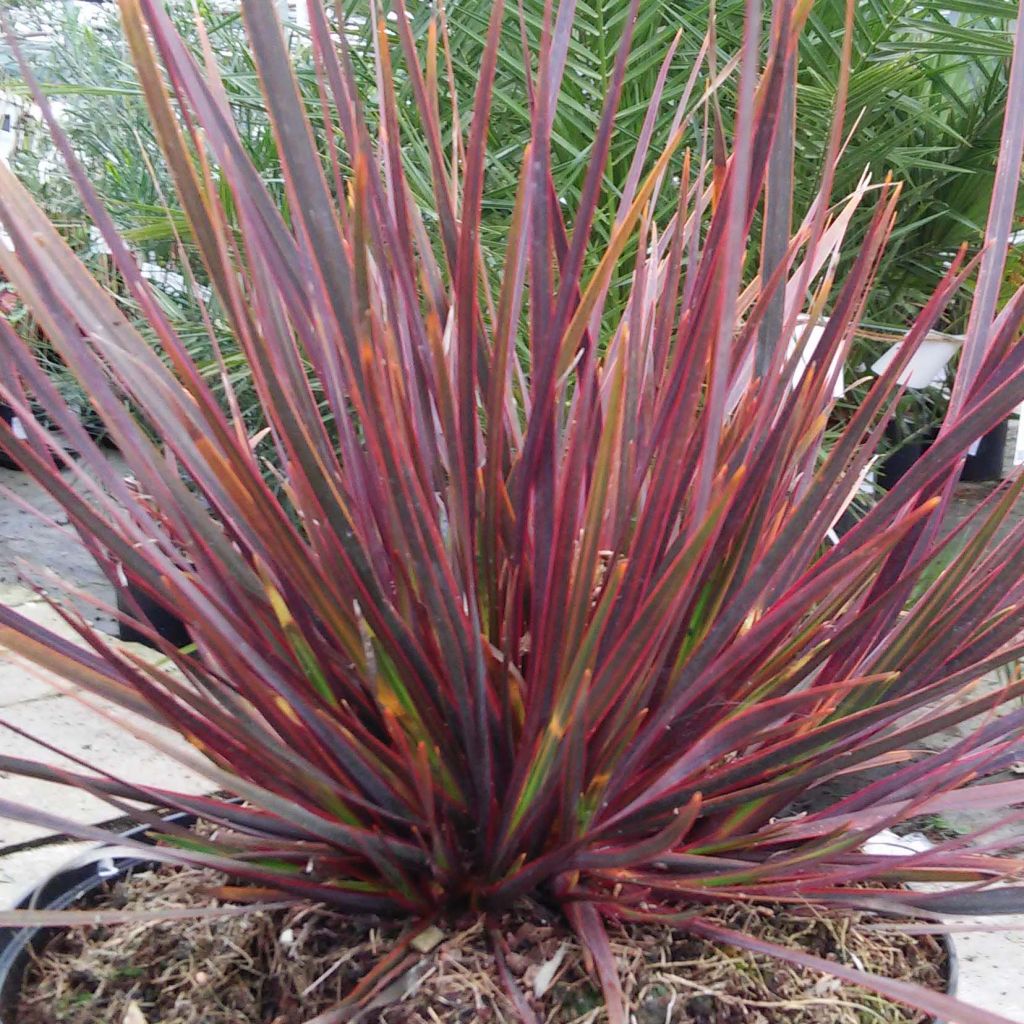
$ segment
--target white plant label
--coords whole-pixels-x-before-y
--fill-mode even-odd
[[[923,341],[908,363],[900,377],[899,383],[915,389],[925,388],[943,380],[947,364],[956,354],[962,344],[959,340],[940,338],[929,338]],[[900,342],[888,349],[872,366],[871,370],[878,375],[883,374],[899,352]]]

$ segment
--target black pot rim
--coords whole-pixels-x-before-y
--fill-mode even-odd
[[[114,859],[115,871],[102,871],[97,862],[60,871],[22,898],[16,907],[23,909],[32,906],[50,909],[65,909],[115,879],[124,878],[134,870],[156,866],[156,862],[140,857],[118,857]],[[0,1024],[17,1024],[13,1019],[5,1020],[4,1015],[18,989],[32,949],[42,946],[59,929],[38,926],[19,929],[0,927]],[[956,995],[959,979],[959,959],[953,939],[947,932],[939,935],[947,956],[947,972],[946,994]],[[122,833],[123,838],[150,843],[149,826],[142,825]],[[180,812],[168,816],[168,820],[183,824],[192,824],[194,816]],[[932,1024],[946,1024],[935,1018]]]
[[[114,871],[96,861],[59,871],[21,898],[15,908],[24,909],[32,907],[56,910],[68,909],[83,898],[116,879],[123,878],[134,870],[155,866],[156,862],[147,860],[144,855],[136,856],[118,856],[113,859]],[[13,1024],[13,1020],[5,1019],[20,984],[32,950],[45,944],[59,928],[31,926],[23,928],[0,928],[0,1024]],[[120,833],[121,838],[152,844],[149,825],[139,825]],[[187,825],[195,821],[195,815],[178,812],[166,816],[166,821]]]

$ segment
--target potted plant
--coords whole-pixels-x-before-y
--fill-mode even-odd
[[[24,442],[28,436],[23,420],[7,402],[0,401],[0,418],[6,425],[8,431],[18,442]],[[12,470],[20,470],[21,466],[16,456],[17,444],[10,450],[0,447],[0,468]],[[51,456],[57,466],[64,468],[66,464],[66,457],[75,455],[59,446],[51,444]]]
[[[896,414],[885,433],[890,449],[883,457],[877,479],[880,486],[888,490],[919,460],[937,438],[948,398],[948,392],[936,388],[925,391],[908,392],[900,403]],[[966,482],[988,482],[1001,480],[1004,476],[1009,420],[1005,419],[968,449],[959,479]]]
[[[937,436],[943,410],[948,402],[948,389],[934,385],[926,388],[908,388],[898,405],[895,414],[887,426],[885,435],[891,449],[883,457],[877,479],[880,486],[888,491],[922,457]]]
[[[162,641],[178,649],[191,643],[186,623],[160,591],[155,592],[142,581],[130,577],[124,566],[118,566],[118,586],[116,592],[116,601],[118,613],[118,635],[120,639],[158,649],[162,648]],[[140,488],[136,479],[130,476],[124,478],[124,484],[135,500],[155,516],[156,510],[151,498]],[[175,544],[180,552],[184,549],[184,542],[179,538]],[[172,532],[171,539],[176,539]]]
[[[888,451],[883,454],[877,476],[878,485],[888,491],[928,449],[939,435],[951,395],[947,368],[943,368],[937,380],[907,387],[885,432]],[[1001,480],[1004,475],[1009,419],[1004,419],[968,449],[959,479],[968,482],[988,482]]]
[[[972,482],[984,482],[1002,479],[1004,473],[1009,425],[1009,420],[1005,419],[982,437],[968,452],[961,474],[961,480]]]
[[[0,916],[2,925],[156,920],[173,939],[158,959],[214,1010],[208,962],[181,964],[201,921],[227,913],[265,923],[260,957],[232,976],[230,1016],[326,1021],[376,1018],[397,998],[431,998],[435,1018],[454,1005],[439,965],[473,961],[489,1004],[456,1005],[457,1014],[524,1020],[588,1012],[621,1024],[637,997],[619,962],[647,949],[658,964],[684,941],[770,955],[952,1020],[1001,1021],[930,989],[872,971],[838,947],[789,941],[829,914],[990,912],[1020,908],[1019,887],[994,888],[1022,865],[961,837],[899,860],[865,848],[876,832],[913,816],[1024,801],[1024,783],[990,781],[1014,756],[1024,682],[979,691],[977,678],[1020,655],[1023,525],[1015,524],[994,554],[985,545],[1024,486],[1019,476],[990,500],[941,574],[918,594],[914,584],[953,548],[939,526],[963,452],[1024,400],[1020,297],[998,314],[993,297],[1023,141],[1009,121],[984,257],[954,260],[894,360],[820,457],[839,370],[896,212],[899,191],[888,181],[833,202],[830,187],[843,137],[848,45],[822,186],[805,222],[775,256],[750,243],[754,214],[793,188],[784,156],[794,137],[776,122],[809,5],[777,4],[763,70],[759,20],[746,23],[736,126],[727,134],[701,95],[684,101],[680,126],[661,149],[637,139],[637,174],[614,196],[600,188],[640,1],[630,3],[578,205],[564,206],[552,186],[551,122],[572,40],[574,3],[559,4],[524,64],[532,129],[498,274],[480,257],[479,226],[489,165],[489,118],[506,10],[493,3],[473,111],[464,136],[449,140],[438,130],[439,81],[452,28],[436,24],[423,57],[401,0],[379,25],[376,108],[367,114],[345,53],[347,36],[313,0],[309,32],[323,100],[312,116],[300,97],[273,4],[243,0],[243,14],[283,169],[284,209],[246,156],[212,67],[196,63],[158,0],[122,0],[125,33],[183,211],[255,383],[275,454],[271,487],[226,380],[222,404],[173,327],[36,92],[111,256],[160,347],[156,351],[66,245],[14,175],[0,168],[0,220],[14,243],[0,264],[67,367],[80,380],[139,484],[131,489],[104,459],[16,333],[0,322],[4,399],[20,414],[31,392],[76,446],[96,485],[80,494],[44,456],[34,421],[20,443],[0,422],[0,441],[62,506],[117,588],[120,573],[180,615],[193,642],[155,665],[117,647],[69,612],[87,645],[77,646],[0,607],[0,642],[136,715],[125,724],[208,778],[211,796],[195,798],[76,762],[74,770],[0,753],[0,770],[84,787],[137,817],[156,844],[115,836],[0,797],[0,810],[164,866],[144,884],[190,893],[183,906],[116,892],[111,905]],[[953,295],[976,272],[977,298],[942,437],[857,524],[826,544],[826,536],[859,486],[897,400],[901,371]],[[884,775],[810,813],[790,813],[793,803],[827,781],[883,765]],[[182,992],[150,976],[122,1017],[160,1019]],[[399,51],[417,96],[418,135],[403,135],[390,84]],[[875,203],[848,275],[832,274],[852,209]],[[409,189],[404,145],[427,152],[434,199],[425,209]],[[952,748],[929,754],[920,739],[982,715],[984,724]],[[331,964],[299,985],[309,935],[327,944]],[[712,167],[683,143],[713,124]],[[605,1003],[582,1005],[566,978],[592,979]],[[898,888],[921,880],[961,883],[941,894]],[[625,279],[629,296],[606,316],[609,287]],[[612,232],[597,253],[589,244],[598,217]],[[166,744],[149,725],[170,725],[186,744]],[[1009,108],[1024,103],[1024,76],[1015,77]],[[161,815],[167,809],[197,818],[194,829]],[[664,78],[646,100],[658,111]]]

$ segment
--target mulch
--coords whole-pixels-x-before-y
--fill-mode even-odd
[[[390,1024],[463,1024],[519,1020],[500,979],[484,922],[477,916],[454,921],[435,934],[436,944],[424,952],[410,951],[397,978],[389,978],[361,1012],[333,1012],[352,990],[402,940],[404,925],[372,918],[355,918],[308,905],[235,917],[67,929],[52,940],[29,968],[12,1024],[302,1024],[323,1013],[324,1020]],[[610,932],[635,1024],[921,1024],[927,1017],[837,979],[660,927],[612,924]],[[944,948],[938,939],[862,928],[872,915],[779,914],[770,908],[732,907],[712,914],[725,925],[834,960],[942,989],[946,966]],[[601,1024],[608,1019],[576,939],[557,916],[535,903],[523,903],[506,912],[497,923],[507,945],[507,969],[538,1020],[550,1024]],[[156,868],[113,883],[101,902],[104,909],[147,910],[210,905],[210,893],[225,882],[222,876],[204,869]]]

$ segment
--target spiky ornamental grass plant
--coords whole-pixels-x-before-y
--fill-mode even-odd
[[[761,265],[747,233],[764,194],[791,187],[772,176],[777,106],[810,0],[778,2],[763,68],[759,4],[749,3],[731,152],[680,153],[681,128],[657,155],[641,139],[610,243],[591,277],[581,274],[630,44],[625,33],[579,208],[566,210],[551,186],[549,132],[575,16],[572,0],[551,11],[528,77],[533,121],[497,295],[480,265],[477,231],[502,2],[495,2],[472,120],[465,139],[440,138],[438,34],[421,65],[400,0],[393,25],[411,73],[434,174],[435,207],[417,209],[405,184],[384,21],[378,39],[380,134],[369,136],[340,34],[313,0],[310,23],[326,123],[306,121],[271,3],[242,2],[287,180],[283,214],[244,155],[213,66],[195,64],[157,0],[121,0],[124,24],[160,141],[222,306],[253,369],[283,479],[273,492],[236,416],[215,401],[53,124],[89,209],[163,348],[155,354],[78,262],[12,175],[0,169],[0,217],[13,242],[0,264],[106,420],[137,481],[133,488],[111,470],[11,329],[3,325],[3,395],[31,426],[23,443],[0,423],[0,440],[62,505],[113,584],[125,577],[185,617],[194,642],[159,666],[115,646],[66,609],[81,646],[0,608],[0,640],[80,688],[182,733],[194,753],[167,748],[227,796],[187,797],[81,764],[75,771],[0,755],[0,768],[83,787],[107,797],[187,810],[220,827],[213,839],[194,838],[143,814],[167,840],[147,857],[217,867],[283,897],[426,922],[456,910],[496,911],[533,892],[557,902],[591,954],[615,1022],[625,1017],[605,920],[664,920],[701,935],[818,967],[949,1018],[998,1021],[945,998],[724,929],[703,917],[706,907],[737,901],[941,912],[1019,905],[1017,888],[989,889],[1024,866],[959,838],[899,861],[860,852],[869,835],[916,814],[1024,802],[1024,782],[984,782],[1014,759],[1024,723],[1019,680],[993,692],[975,681],[1022,654],[1024,523],[990,543],[1024,485],[1020,475],[996,492],[960,532],[967,544],[907,608],[921,575],[951,548],[940,527],[964,451],[1024,399],[1024,289],[995,309],[1024,143],[1024,121],[1009,119],[981,266],[958,259],[827,458],[819,454],[838,371],[895,214],[899,187],[884,181],[833,204],[828,196],[844,128],[833,125],[820,195],[777,264]],[[961,282],[977,271],[976,300],[949,419],[929,453],[837,544],[827,534],[857,486],[899,396],[898,375]],[[884,777],[809,815],[785,810],[826,780],[881,765]],[[45,404],[83,458],[61,474],[53,467],[50,436],[25,414],[30,395]],[[852,210],[870,200],[875,216],[847,279],[831,274]],[[608,281],[626,259],[632,262],[632,296],[613,332],[599,333]],[[104,833],[0,800],[0,813],[95,839]],[[924,754],[922,739],[981,714],[981,724],[951,748]],[[894,881],[963,881],[942,895],[893,891]],[[830,296],[833,310],[816,348],[807,325]],[[228,181],[240,231],[228,231],[218,174]],[[1024,102],[1024,59],[1012,71],[1011,108]],[[312,397],[311,373],[334,413],[328,430]],[[657,224],[651,213],[666,190],[675,196],[674,214]],[[317,145],[328,144],[333,173],[325,177]]]

